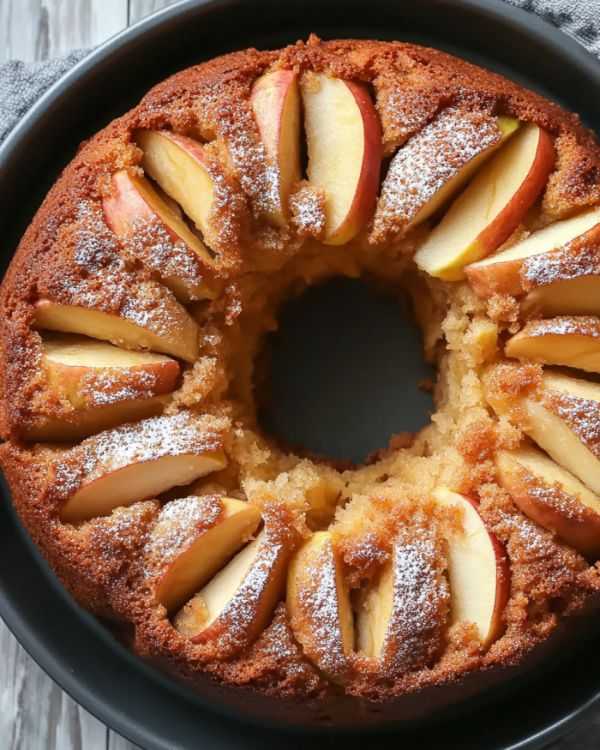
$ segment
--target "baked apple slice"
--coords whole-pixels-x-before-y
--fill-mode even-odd
[[[127,242],[127,246],[140,261],[151,270],[157,272],[163,282],[183,303],[214,296],[214,292],[207,281],[207,271],[212,265],[211,255],[198,237],[189,228],[173,206],[163,199],[146,178],[124,169],[112,175],[110,193],[103,198],[103,210],[108,225],[117,236]]]
[[[155,180],[165,193],[178,203],[202,234],[204,241],[209,248],[214,249],[219,247],[219,237],[211,219],[216,189],[210,163],[202,144],[188,137],[167,131],[142,130],[137,135],[137,142],[144,153],[142,165],[146,173]]]
[[[422,539],[416,542],[396,541],[393,546],[392,558],[383,568],[375,585],[369,589],[358,610],[356,624],[358,652],[377,660],[380,671],[390,677],[424,666],[434,658],[442,644],[448,610],[449,593],[443,567],[440,562],[444,557],[433,539]]]
[[[60,516],[64,522],[74,523],[109,514],[116,508],[157,496],[175,486],[186,485],[201,477],[225,467],[226,463],[221,437],[205,419],[193,416],[186,411],[172,416],[161,416],[121,426],[86,439],[79,445],[61,454],[54,462],[51,475],[51,493],[60,504]]]
[[[285,226],[287,222],[288,208],[288,201],[294,185],[301,179],[300,156],[300,99],[297,72],[290,70],[276,70],[260,77],[253,86],[251,97],[252,107],[266,155],[275,170],[277,181],[277,200],[268,217],[275,225]]]
[[[304,75],[301,84],[308,152],[307,178],[316,187],[324,190],[326,221],[324,239],[325,244],[340,245],[349,242],[366,224],[372,215],[378,190],[382,153],[382,139],[379,118],[366,86],[325,75],[312,73]]]
[[[265,528],[204,586],[180,611],[174,619],[174,624],[178,631],[196,643],[212,643],[220,658],[227,658],[244,649],[257,638],[267,625],[277,604],[285,590],[287,566],[293,549],[292,539],[289,533],[282,534],[267,521]]]
[[[393,157],[383,184],[374,219],[374,237],[384,239],[390,230],[395,234],[401,234],[427,219],[445,204],[473,175],[490,155],[511,135],[519,128],[519,122],[511,118],[497,117],[453,107],[442,112],[439,116],[411,138]]]
[[[526,290],[523,282],[530,276],[535,276],[540,265],[546,264],[555,252],[600,224],[600,208],[595,208],[561,221],[556,222],[530,235],[525,239],[503,251],[465,267],[465,274],[474,291],[483,299],[496,294],[506,294],[520,297]]]
[[[570,377],[559,373],[544,372],[541,384],[536,392],[520,396],[508,401],[498,397],[486,386],[486,398],[497,413],[505,415],[520,428],[557,463],[574,475],[596,494],[600,494],[600,437],[592,425],[600,423],[600,384]]]
[[[546,131],[536,125],[529,124],[523,126],[482,168],[465,190],[453,204],[416,253],[415,259],[419,267],[432,276],[452,281],[464,279],[464,267],[492,253],[512,234],[543,190],[554,163],[554,150],[552,138]]]
[[[342,562],[335,550],[330,532],[320,531],[313,534],[296,553],[290,564],[287,582],[287,607],[292,629],[306,656],[334,682],[344,683],[348,678],[351,667],[351,656],[354,644],[354,630],[353,615],[348,588],[343,575]]]
[[[527,294],[522,303],[522,311],[529,317],[569,315],[600,315],[600,267],[592,273],[584,272],[580,274],[579,270],[573,268],[573,276],[569,278],[564,278],[545,285],[538,286]],[[593,262],[597,263],[595,258]]]
[[[110,312],[81,304],[72,304],[46,299],[39,300],[35,306],[34,324],[38,329],[78,334],[110,342],[117,346],[137,350],[149,350],[170,355],[193,363],[199,355],[199,330],[197,324],[167,289],[153,282],[141,282],[137,287],[131,289],[131,297],[118,311]]]
[[[590,372],[600,373],[600,319],[589,316],[563,316],[554,318],[531,321],[518,333],[508,340],[505,347],[505,354],[510,358],[527,359],[544,364],[566,366]]]
[[[526,516],[543,527],[555,533],[568,544],[587,556],[597,558],[600,554],[600,499],[571,474],[535,448],[524,447],[514,451],[499,451],[496,456],[496,466],[500,483],[511,495],[515,503]]]
[[[261,516],[257,507],[241,500],[211,496],[199,497],[192,496],[171,501],[164,506],[159,515],[145,548],[145,567],[154,582],[155,598],[171,613],[175,612],[224,566],[235,553],[247,543],[260,524]]]
[[[162,411],[165,401],[161,396],[172,392],[176,387],[180,372],[179,362],[163,355],[121,349],[104,342],[72,335],[53,335],[43,339],[41,365],[46,377],[44,395],[48,408],[48,415],[41,414],[27,430],[26,437],[37,440],[70,440],[85,436],[122,423],[156,415]]]
[[[510,570],[505,550],[494,534],[488,530],[473,500],[444,488],[438,488],[434,494],[436,502],[445,507],[456,509],[460,514],[463,529],[448,533],[448,569],[451,599],[451,623],[469,623],[474,626],[482,646],[486,648],[501,635],[503,628],[503,613],[510,594]]]

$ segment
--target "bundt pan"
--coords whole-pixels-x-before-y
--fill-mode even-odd
[[[77,144],[135,103],[149,87],[174,71],[225,52],[250,46],[261,48],[278,47],[314,32],[325,38],[358,37],[415,41],[448,50],[513,78],[580,113],[586,124],[600,133],[600,65],[578,45],[536,17],[493,0],[415,0],[411,2],[307,0],[202,0],[179,3],[137,25],[100,47],[48,93],[17,127],[0,151],[0,187],[4,200],[0,218],[4,268],[48,188],[72,155]],[[299,731],[328,732],[328,744],[353,748],[366,740],[357,733],[361,720],[360,714],[342,721],[328,713],[305,720],[306,712],[268,698],[206,682],[196,694],[146,665],[120,645],[114,634],[76,606],[50,572],[13,514],[6,487],[2,485],[4,501],[0,507],[0,614],[28,652],[63,687],[88,710],[139,745],[152,750],[206,746],[212,748],[305,747],[308,738]],[[558,736],[571,722],[600,699],[600,635],[591,622],[580,621],[580,638],[570,633],[567,646],[545,658],[543,650],[536,653],[538,664],[523,678],[506,681],[467,701],[470,684],[465,681],[462,701],[428,722],[418,721],[419,696],[391,736],[384,726],[370,724],[370,748],[418,741],[428,747],[539,748]],[[356,437],[357,445],[342,444],[333,424],[325,427],[324,443],[333,448],[353,453],[381,438],[374,420]],[[407,376],[414,380],[421,356],[414,343],[405,346],[414,359]],[[283,420],[294,405],[282,403]]]

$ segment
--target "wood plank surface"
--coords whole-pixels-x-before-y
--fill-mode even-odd
[[[0,750],[135,750],[133,745],[108,729],[68,697],[28,656],[0,620]],[[92,47],[150,13],[172,4],[173,0],[0,0],[0,63],[10,59],[37,61],[64,54],[73,49]],[[600,747],[600,710],[573,730],[569,736],[552,746],[554,750],[589,750]]]

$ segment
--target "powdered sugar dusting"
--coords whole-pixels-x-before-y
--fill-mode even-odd
[[[316,239],[320,238],[325,230],[326,219],[325,206],[325,194],[323,190],[311,185],[303,185],[299,190],[294,193],[290,201],[292,221],[300,237],[312,237]]]
[[[147,280],[129,271],[124,260],[119,253],[115,237],[105,224],[101,210],[85,200],[79,206],[72,251],[65,261],[52,270],[48,278],[40,278],[40,293],[51,300],[68,305],[78,306],[118,315],[160,336],[164,336],[174,331],[174,327],[181,324],[181,316],[176,314],[175,301],[170,291],[154,281]]]
[[[222,166],[214,158],[206,165],[211,177],[213,188],[213,198],[209,226],[205,227],[204,240],[207,246],[219,254],[218,259],[218,264],[233,265],[240,259],[229,250],[234,249],[235,253],[239,253],[242,218],[246,212],[245,200],[239,191],[239,186],[234,185],[226,176]]]
[[[336,561],[332,543],[328,540],[316,556],[310,560],[303,574],[303,580],[308,584],[300,591],[298,604],[301,611],[297,619],[306,619],[306,627],[293,627],[300,640],[305,652],[322,670],[331,675],[342,675],[348,668],[348,656],[344,649],[340,620],[341,616],[336,585]],[[302,637],[303,630],[310,632],[310,636]]]
[[[223,655],[230,654],[245,648],[249,643],[254,633],[255,624],[261,612],[261,607],[264,603],[269,578],[274,574],[274,570],[278,562],[285,554],[284,545],[268,537],[261,543],[253,562],[234,595],[213,625],[217,625],[218,635],[216,642],[219,653]]]
[[[438,117],[410,139],[394,156],[384,181],[374,220],[373,237],[377,240],[384,240],[390,232],[397,234],[402,233],[414,219],[422,207],[462,168],[479,154],[499,142],[501,135],[495,119],[482,113],[472,112],[453,107],[442,112]]]
[[[395,606],[388,627],[382,653],[386,669],[392,674],[399,674],[425,665],[440,647],[443,627],[449,604],[449,592],[447,582],[441,571],[438,557],[439,549],[432,539],[424,538],[411,542],[402,542],[395,545],[393,553],[393,581]]]
[[[540,253],[524,259],[520,272],[523,287],[526,291],[563,280],[600,274],[600,248],[595,243],[589,244],[578,239],[557,250],[545,253]]]
[[[438,105],[438,97],[430,92],[412,88],[404,85],[384,85],[379,87],[377,93],[378,107],[383,124],[386,141],[390,141],[390,145],[401,145],[433,117]]]
[[[126,424],[114,429],[105,431],[85,440],[81,444],[61,455],[54,465],[54,477],[53,492],[59,499],[68,499],[81,488],[102,476],[133,464],[140,464],[166,456],[201,453],[220,449],[222,445],[221,437],[215,432],[208,430],[202,420],[195,418],[188,412],[183,411],[175,415],[154,417],[132,424]]]
[[[577,521],[581,522],[585,521],[587,514],[593,512],[576,498],[564,491],[560,484],[556,483],[551,485],[543,483],[539,478],[534,475],[525,468],[521,466],[523,474],[523,482],[526,489],[527,495],[533,499],[536,504],[541,504],[559,511],[564,517],[573,521]]]
[[[151,370],[139,367],[140,368],[101,368],[98,372],[90,371],[83,379],[81,393],[88,406],[95,407],[104,406],[128,400],[150,398],[155,396],[162,392],[158,387],[160,381],[158,373]]]
[[[307,667],[302,661],[302,654],[298,646],[293,639],[285,616],[276,616],[270,626],[265,632],[267,637],[264,647],[266,654],[270,656],[278,662],[285,661],[285,671],[288,676],[304,674],[307,672]]]
[[[555,550],[550,535],[523,515],[512,515],[502,512],[502,522],[510,531],[514,532],[519,544],[516,548],[511,545],[511,563],[543,561],[552,556]]]
[[[220,498],[211,495],[202,497],[192,496],[177,499],[170,502],[162,508],[150,535],[145,551],[146,565],[144,573],[148,577],[154,575],[159,569],[163,568],[188,549],[198,538],[204,530],[214,525],[224,509]]]
[[[177,281],[177,287],[185,290],[185,302],[201,299],[206,296],[204,288],[206,273],[198,254],[182,240],[174,241],[159,222],[137,222],[133,228],[132,234],[122,242],[123,251],[126,256],[139,261],[151,271],[157,273],[162,280],[177,293],[173,280]]]
[[[225,123],[223,127],[231,160],[238,174],[242,188],[251,199],[254,214],[258,217],[276,212],[281,208],[279,169],[267,156],[264,146],[258,137],[256,125],[248,109],[238,106],[233,113],[225,112],[221,113]]]
[[[591,338],[600,338],[600,320],[593,316],[558,316],[556,317],[528,322],[521,332],[523,336],[534,337],[540,337],[548,335],[574,335],[587,336]]]
[[[561,392],[550,390],[544,394],[544,405],[560,417],[579,438],[584,445],[598,458],[600,458],[600,402],[574,396]]]

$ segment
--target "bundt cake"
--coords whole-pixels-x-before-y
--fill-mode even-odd
[[[153,88],[138,105],[83,144],[45,199],[16,252],[1,289],[1,462],[18,516],[77,602],[120,630],[138,655],[197,686],[206,680],[229,691],[297,706],[298,715],[352,722],[421,716],[522,671],[599,604],[600,588],[600,235],[600,146],[577,116],[503,78],[447,54],[411,44],[349,40],[325,42],[313,37],[278,51],[245,50],[184,70]],[[284,301],[332,277],[358,277],[411,299],[423,335],[424,356],[437,367],[434,415],[419,434],[399,433],[361,465],[343,466],[289,447],[261,427],[254,366]]]

